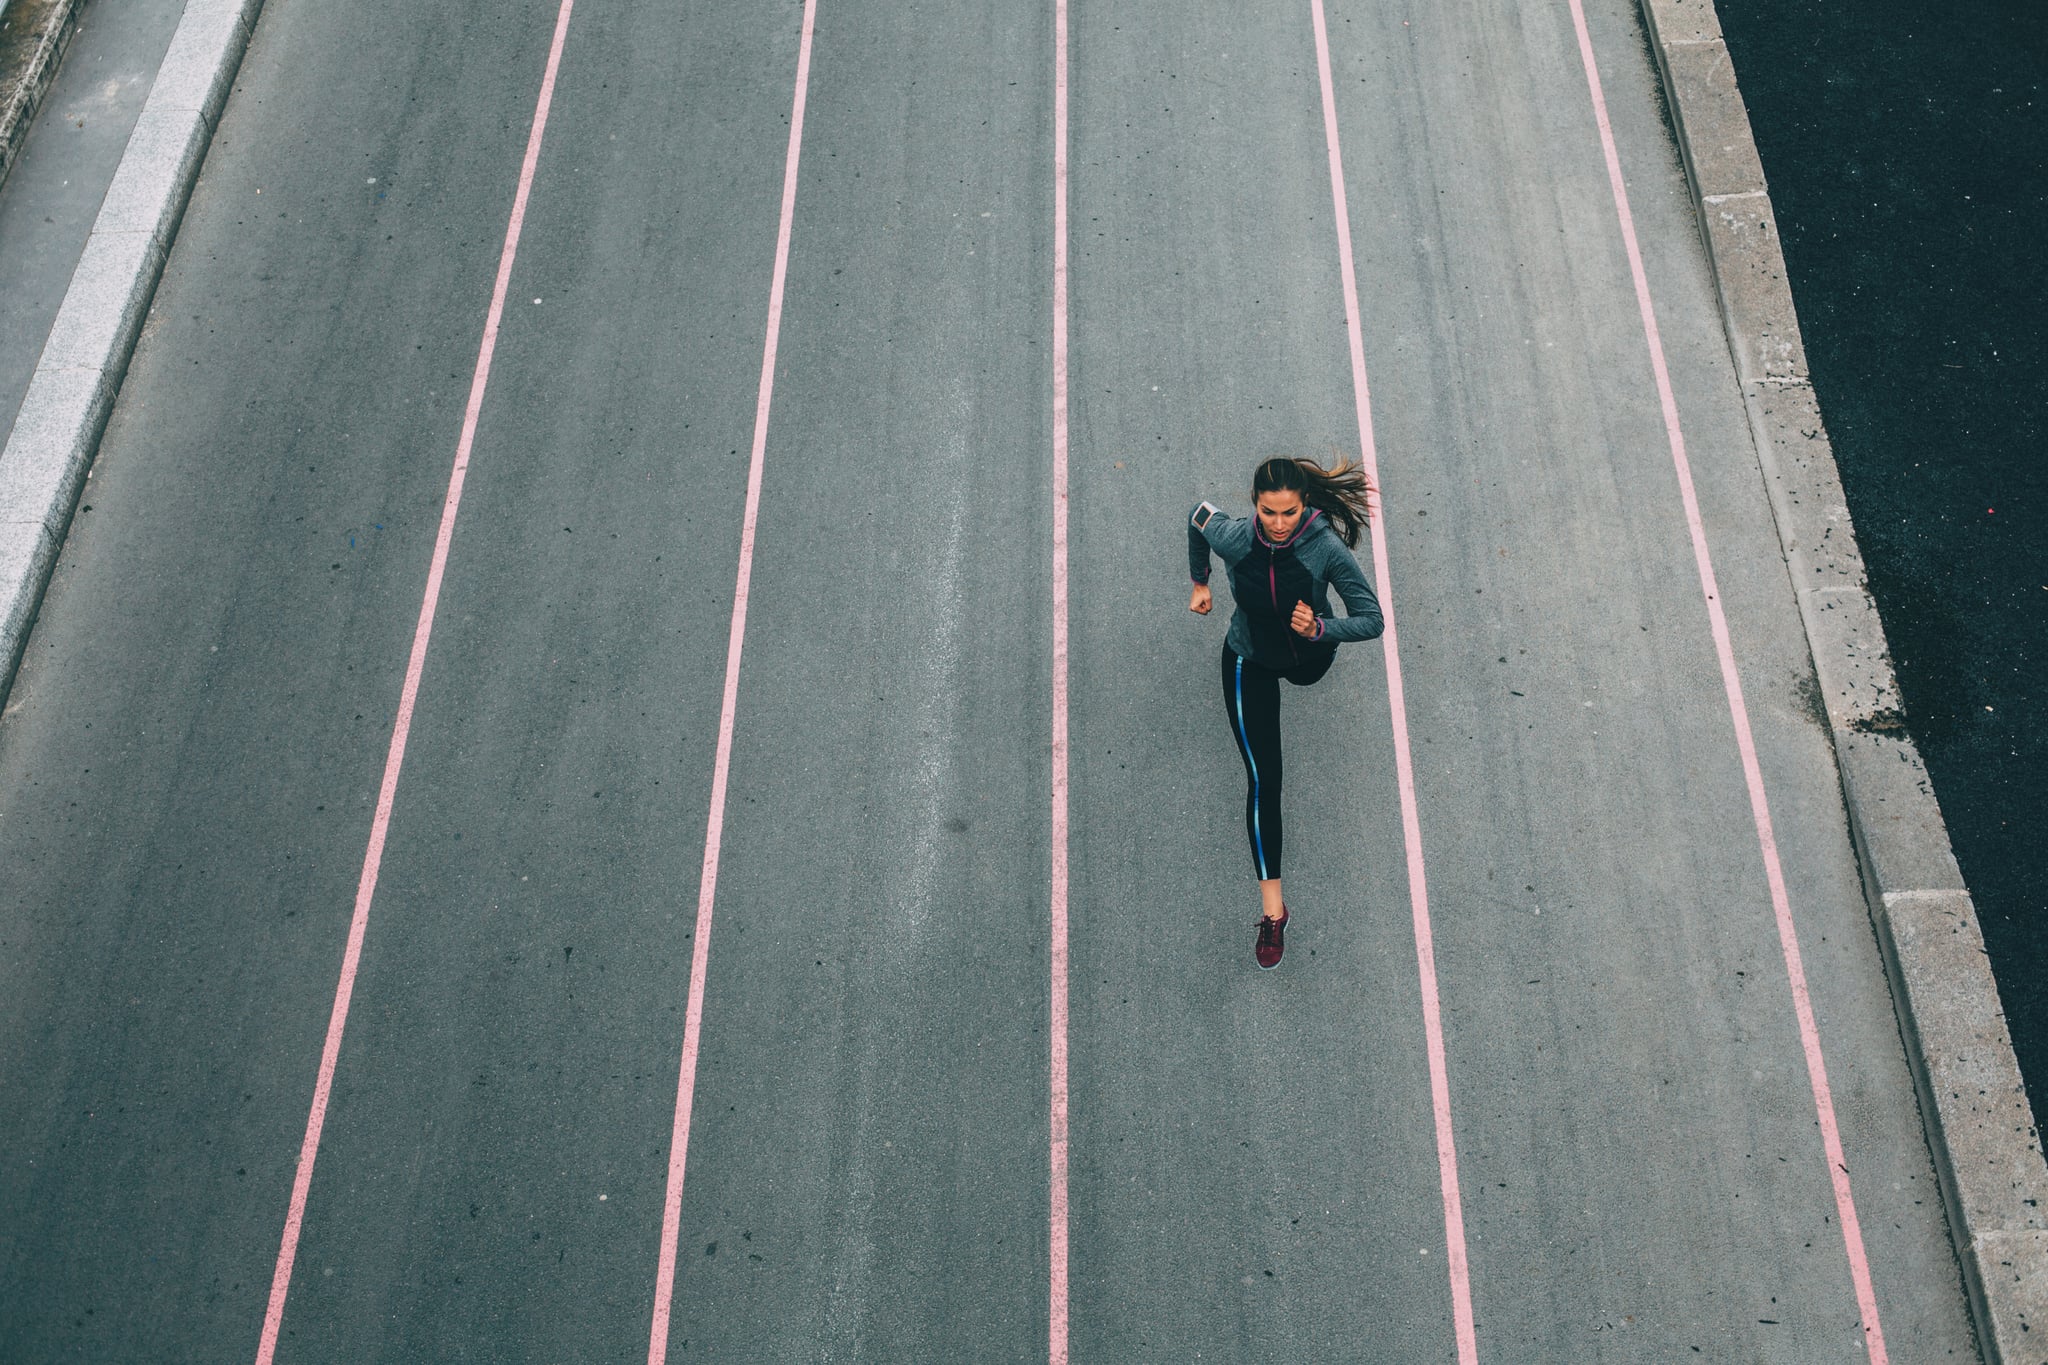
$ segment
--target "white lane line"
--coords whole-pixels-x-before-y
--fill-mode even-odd
[[[1866,1346],[1873,1365],[1886,1365],[1888,1357],[1834,1107],[1754,740],[1685,447],[1677,408],[1606,104],[1581,0],[1569,2],[1645,337],[1741,762],[1771,899]]]
[[[1383,505],[1370,522],[1375,574],[1385,623],[1383,644],[1421,994],[1457,1352],[1460,1365],[1475,1365],[1477,1348],[1430,911],[1389,564]],[[1362,464],[1375,489],[1381,487],[1373,430],[1346,193],[1323,0],[1310,0],[1316,48]]]
[[[1051,1365],[1067,1365],[1069,1332],[1068,1129],[1068,843],[1069,821],[1068,760],[1068,148],[1068,0],[1055,0],[1053,316],[1052,361],[1052,507],[1053,657],[1052,662],[1049,1088],[1050,1133],[1049,1242],[1049,1358]]]
[[[676,1101],[669,1154],[664,1211],[648,1355],[649,1365],[663,1365],[667,1352],[688,1144],[690,1133],[703,1004],[753,558],[796,193],[817,0],[806,0],[803,16],[755,422],[706,833]]]
[[[440,592],[517,249],[534,179],[574,1],[561,0],[502,250],[403,685],[359,883],[353,915],[301,1149],[257,1354],[257,1365],[271,1365],[276,1349],[307,1201],[381,863]]]

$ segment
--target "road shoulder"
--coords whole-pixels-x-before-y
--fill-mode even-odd
[[[0,460],[0,688],[10,687],[173,238],[261,4],[261,0],[190,0],[94,225]]]

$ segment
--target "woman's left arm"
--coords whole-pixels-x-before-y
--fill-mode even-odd
[[[1353,555],[1331,536],[1332,551],[1324,568],[1324,579],[1338,593],[1348,614],[1342,618],[1323,618],[1321,638],[1337,642],[1358,642],[1378,638],[1384,631],[1383,617],[1376,595]]]

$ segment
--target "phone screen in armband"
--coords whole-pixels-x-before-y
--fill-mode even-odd
[[[1193,520],[1195,527],[1199,530],[1204,530],[1213,518],[1220,514],[1221,510],[1204,500],[1198,507]]]

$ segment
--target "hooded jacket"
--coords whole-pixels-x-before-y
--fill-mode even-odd
[[[1317,508],[1309,511],[1291,539],[1281,546],[1270,543],[1255,519],[1214,515],[1203,529],[1194,524],[1199,504],[1188,517],[1189,570],[1195,584],[1209,583],[1211,550],[1222,557],[1229,573],[1235,606],[1226,641],[1235,653],[1276,671],[1333,654],[1338,643],[1376,639],[1385,628],[1377,598],[1351,551]],[[1289,625],[1296,602],[1306,601],[1318,618],[1318,633],[1313,639],[1297,634]],[[1333,586],[1346,607],[1347,616],[1331,618],[1328,591]]]

